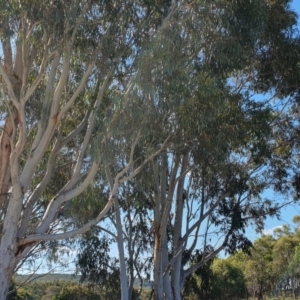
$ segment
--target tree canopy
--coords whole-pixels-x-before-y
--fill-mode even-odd
[[[284,202],[262,197],[264,189],[275,187],[279,193],[294,193],[296,200],[298,191],[297,178],[298,164],[294,164],[298,147],[296,132],[298,124],[293,113],[297,109],[299,70],[299,38],[295,32],[296,14],[289,9],[289,0],[193,1],[70,1],[13,1],[0,1],[1,75],[1,114],[3,127],[0,139],[0,203],[1,207],[0,278],[0,299],[5,299],[13,271],[36,250],[53,241],[71,238],[85,233],[105,218],[115,229],[99,228],[114,237],[118,245],[122,299],[128,299],[132,290],[127,284],[126,246],[129,254],[130,276],[141,273],[141,255],[153,247],[154,294],[156,299],[180,299],[185,278],[224,249],[229,253],[249,247],[250,243],[245,234],[244,228],[252,223],[261,231],[266,215],[275,215]],[[187,263],[196,250],[201,250],[202,258],[192,266]],[[210,235],[218,236],[218,243],[211,244]],[[139,226],[131,220],[133,216],[140,219]]]

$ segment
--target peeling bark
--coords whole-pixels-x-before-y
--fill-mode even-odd
[[[6,209],[8,198],[8,194],[10,186],[10,166],[11,144],[11,138],[13,131],[14,126],[12,122],[12,119],[8,117],[5,122],[0,139],[0,211],[4,214]]]

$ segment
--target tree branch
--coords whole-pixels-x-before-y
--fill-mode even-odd
[[[69,231],[64,233],[52,234],[38,234],[19,239],[17,245],[19,249],[22,248],[28,244],[30,244],[34,242],[50,240],[57,240],[70,238],[80,234],[82,234],[86,232],[93,226],[97,224],[103,218],[104,218],[112,206],[114,202],[114,198],[115,197],[111,196],[106,205],[104,209],[100,212],[96,218],[90,221],[80,228]]]

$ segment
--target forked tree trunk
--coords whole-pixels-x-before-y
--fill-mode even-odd
[[[10,112],[6,118],[0,138],[0,215],[3,222],[2,232],[0,246],[0,300],[6,300],[7,293],[16,264],[16,254],[17,234],[19,218],[21,214],[23,199],[23,194],[20,187],[18,179],[19,173],[19,165],[16,153],[12,152],[11,144],[14,131],[18,124],[18,114],[14,108],[11,108]],[[15,96],[19,96],[21,86],[22,70],[22,46],[16,46],[15,61],[13,65],[11,42],[9,37],[1,41],[2,43],[4,55],[4,68],[10,81]],[[8,197],[9,188],[12,187],[12,195]],[[8,19],[3,21],[8,30]],[[11,162],[14,161],[13,168]]]
[[[184,186],[185,176],[183,176],[186,171],[188,164],[188,155],[185,155],[182,160],[181,173],[182,178],[179,181],[177,187],[176,203],[175,216],[175,220],[173,238],[173,255],[177,257],[173,263],[171,275],[171,282],[174,300],[181,300],[182,274],[182,253],[180,247],[182,230],[183,218],[184,203],[186,195],[184,195]]]
[[[169,262],[167,240],[167,229],[174,193],[176,186],[176,179],[180,161],[178,156],[174,161],[169,181],[168,194],[166,195],[167,188],[166,184],[167,180],[167,174],[168,160],[166,156],[163,157],[163,162],[160,167],[160,172],[159,172],[158,164],[154,161],[154,176],[160,180],[156,187],[155,194],[154,221],[154,292],[155,300],[161,300],[165,299],[172,300],[174,299],[168,268]]]

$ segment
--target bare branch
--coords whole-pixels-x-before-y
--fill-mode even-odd
[[[97,224],[103,218],[104,218],[112,206],[114,202],[114,197],[110,197],[109,201],[108,202],[104,208],[98,215],[96,218],[90,221],[80,228],[69,231],[64,233],[52,234],[38,234],[26,237],[27,238],[20,239],[18,243],[18,247],[25,246],[28,244],[35,242],[41,241],[52,240],[57,240],[70,238],[80,234],[82,234],[86,232],[93,226]]]
[[[215,257],[223,250],[227,243],[230,235],[230,233],[229,231],[224,239],[223,243],[216,249],[210,253],[205,257],[199,262],[193,265],[188,269],[184,271],[184,278],[185,278],[207,262]]]
[[[52,64],[45,92],[45,95],[43,100],[41,114],[40,118],[38,122],[38,130],[35,138],[32,144],[31,151],[35,150],[37,147],[45,131],[48,118],[48,115],[51,101],[50,100],[50,96],[54,85],[56,73],[60,58],[60,56],[58,52],[56,52]]]
[[[97,228],[101,229],[100,230],[105,232],[109,234],[115,239],[118,237],[114,234],[114,233],[107,229],[101,226],[97,226]]]
[[[203,215],[198,221],[194,223],[184,235],[182,238],[182,241],[185,242],[186,242],[191,233],[206,219],[219,204],[220,202],[226,198],[229,194],[228,192],[224,193],[223,193],[218,199]]]
[[[98,162],[94,162],[89,171],[86,177],[82,183],[77,187],[66,192],[64,188],[63,188],[61,192],[55,197],[51,200],[47,208],[43,218],[39,225],[37,227],[36,232],[39,233],[44,233],[48,228],[50,224],[53,220],[55,216],[56,212],[60,205],[68,201],[82,193],[88,186],[91,182],[95,175],[98,169],[99,164],[99,160]],[[79,180],[80,176],[78,176]]]

